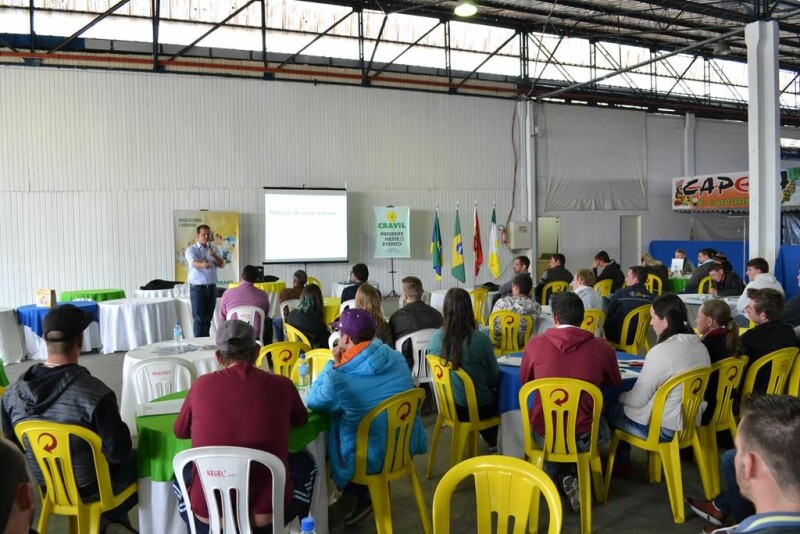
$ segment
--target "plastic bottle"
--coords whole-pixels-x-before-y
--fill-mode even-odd
[[[298,383],[297,385],[299,390],[304,390],[310,388],[311,383],[310,370],[309,365],[303,354],[297,364],[298,368]]]
[[[176,321],[173,332],[175,349],[177,353],[184,353],[183,344],[183,333],[181,325],[179,321]]]
[[[306,517],[301,520],[301,527],[300,534],[316,534],[315,525],[315,521],[313,517]]]

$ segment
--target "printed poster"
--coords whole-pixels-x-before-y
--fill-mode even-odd
[[[218,285],[226,286],[230,283],[239,281],[240,276],[239,253],[239,212],[187,210],[174,210],[175,248],[175,280],[185,282],[188,277],[188,267],[185,257],[186,248],[196,244],[196,226],[203,224],[208,225],[211,229],[210,245],[223,261],[223,266],[217,269],[217,275]]]
[[[722,175],[708,175],[677,178],[673,179],[672,198],[673,210],[694,212],[699,211],[745,211],[749,209],[749,172],[741,172]],[[800,178],[800,166],[782,170],[780,176],[781,198],[781,207],[800,206],[800,190],[797,186],[797,182]]]
[[[375,258],[410,258],[410,207],[374,207]]]

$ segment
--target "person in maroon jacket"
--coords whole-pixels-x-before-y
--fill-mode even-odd
[[[552,378],[569,378],[583,380],[598,386],[618,386],[622,381],[615,352],[606,341],[580,328],[584,318],[584,307],[580,297],[570,292],[554,294],[551,303],[554,325],[542,334],[533,338],[526,344],[520,370],[520,379],[524,384],[535,379]],[[559,485],[569,499],[572,510],[580,512],[580,501],[578,484],[574,466],[563,467],[564,464],[554,464],[545,462],[545,470]],[[576,424],[578,448],[582,451],[589,450],[592,425],[592,402],[589,397],[581,398],[580,409]],[[534,440],[539,447],[543,446],[545,429],[541,401],[536,397],[530,420]],[[601,418],[598,441],[599,446],[605,446],[610,440],[610,430],[605,418]]]
[[[288,378],[266,372],[254,365],[259,349],[253,328],[239,319],[222,322],[216,333],[216,357],[221,370],[201,376],[193,383],[174,425],[175,436],[182,439],[192,438],[192,448],[208,446],[234,446],[252,448],[268,452],[283,460],[287,475],[284,496],[287,522],[298,514],[307,515],[311,495],[305,495],[308,488],[313,488],[316,471],[313,459],[304,452],[289,454],[289,436],[291,427],[304,426],[308,419],[307,410],[295,386]],[[254,533],[271,532],[272,501],[271,478],[265,466],[254,464],[251,470],[249,504]],[[195,475],[188,484],[192,510],[195,516],[197,532],[208,532],[209,512],[200,481]],[[298,501],[298,494],[302,494],[302,505]],[[182,516],[188,525],[188,518],[184,512]]]

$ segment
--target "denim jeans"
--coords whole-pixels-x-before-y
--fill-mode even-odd
[[[276,317],[272,319],[274,331],[274,338],[276,342],[284,342],[283,321],[280,317]]]
[[[611,435],[609,426],[605,418],[601,416],[598,432],[598,447],[606,447],[610,441]],[[576,435],[576,444],[579,452],[584,452],[590,449],[591,432],[587,432]],[[555,481],[557,480],[556,475],[565,464],[545,461],[543,467],[546,473]],[[532,430],[532,435],[534,442],[540,449],[544,447],[545,437]]]
[[[190,300],[192,308],[193,324],[193,333],[194,337],[209,337],[210,327],[212,321],[216,303],[216,285],[192,285],[190,288]]]
[[[722,474],[725,480],[726,489],[714,499],[714,505],[728,517],[732,519],[735,523],[739,523],[756,512],[752,503],[741,495],[738,484],[736,480],[735,465],[735,449],[731,449],[722,454]]]
[[[608,414],[608,419],[610,426],[614,429],[619,429],[629,434],[645,439],[649,436],[649,425],[643,425],[636,422],[627,417],[624,412],[624,405],[618,401],[611,409]],[[630,444],[623,442],[619,442],[615,456],[615,462],[626,465],[630,465]],[[661,427],[660,431],[659,440],[663,442],[669,441],[673,438],[674,434],[673,430]]]

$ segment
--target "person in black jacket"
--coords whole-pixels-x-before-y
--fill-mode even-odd
[[[735,271],[725,271],[723,264],[715,264],[709,269],[709,275],[712,280],[712,287],[709,291],[710,294],[718,297],[733,296],[738,296],[742,294],[745,286],[742,280]]]
[[[748,367],[752,365],[759,359],[779,349],[798,346],[798,340],[792,327],[781,320],[784,310],[784,299],[782,294],[776,290],[767,288],[763,289],[751,289],[746,290],[749,301],[746,311],[747,315],[756,325],[742,335],[741,342],[745,353],[749,358]],[[770,370],[769,366],[761,369],[756,378],[753,393],[764,393],[768,387]]]
[[[535,287],[535,299],[538,303],[541,298],[543,289],[546,284],[556,281],[562,281],[568,284],[572,282],[573,278],[572,273],[565,268],[566,259],[564,255],[560,253],[555,253],[550,260],[550,267],[543,273],[542,277]]]
[[[698,265],[688,281],[685,290],[681,293],[697,293],[699,284],[709,273],[710,268],[714,265],[714,260],[711,258],[717,253],[714,249],[708,248],[704,248],[698,254]]]
[[[725,301],[712,299],[704,302],[699,308],[696,319],[697,331],[709,353],[711,364],[715,363],[729,357],[742,355],[743,351],[738,334],[739,326],[733,319],[730,307]],[[702,415],[702,425],[708,424],[712,419],[716,406],[716,397],[718,385],[718,373],[714,372],[710,376],[704,398],[708,403]]]
[[[302,291],[300,301],[296,309],[292,310],[288,316],[287,323],[301,331],[308,339],[312,345],[312,348],[327,348],[330,332],[327,327],[324,320],[324,303],[320,288],[315,284],[307,284]]]
[[[612,295],[609,305],[606,322],[604,326],[605,335],[607,340],[614,343],[620,343],[623,323],[627,314],[640,306],[652,304],[654,296],[645,288],[646,270],[641,266],[633,266],[629,270],[625,280],[627,287],[621,289]],[[632,343],[637,324],[635,320],[630,324],[627,343]]]
[[[614,260],[610,259],[609,255],[604,249],[595,255],[593,263],[593,271],[597,282],[607,279],[612,279],[611,293],[613,293],[625,285],[625,275],[618,263]]]
[[[363,283],[366,283],[369,277],[369,271],[367,266],[362,263],[353,265],[351,272],[351,278],[352,285],[347,286],[342,292],[341,297],[341,302],[346,302],[350,300],[354,300],[358,289]]]
[[[403,287],[403,297],[404,305],[390,316],[389,321],[393,344],[396,344],[399,339],[407,335],[420,330],[441,327],[443,323],[443,316],[439,311],[422,301],[422,297],[424,292],[421,280],[413,276],[408,276],[402,279]],[[407,340],[400,349],[411,369],[414,363],[410,340]]]

